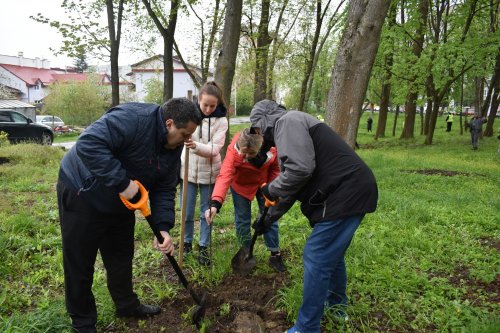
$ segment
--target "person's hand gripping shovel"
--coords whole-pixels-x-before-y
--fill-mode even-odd
[[[266,197],[264,195],[265,201],[265,207],[263,212],[260,216],[254,223],[253,227],[255,230],[251,240],[250,247],[242,246],[236,254],[231,261],[231,265],[234,273],[245,276],[249,274],[253,269],[256,265],[256,260],[253,255],[253,251],[254,247],[257,237],[263,234],[263,232],[259,232],[260,230],[264,230],[268,229],[264,226],[264,222],[270,206],[274,206],[278,203],[275,201],[271,201]]]
[[[192,321],[199,329],[201,326],[201,322],[205,313],[205,306],[207,299],[207,293],[203,291],[201,297],[197,294],[189,283],[186,278],[174,257],[172,255],[165,253],[170,263],[184,286],[189,292],[191,296],[198,306],[197,306],[192,314]],[[120,195],[120,199],[129,210],[135,210],[139,209],[145,218],[160,244],[164,243],[164,239],[155,223],[154,223],[148,203],[149,199],[147,190],[139,181],[135,180],[134,181],[139,187],[141,198],[136,203],[132,203]]]

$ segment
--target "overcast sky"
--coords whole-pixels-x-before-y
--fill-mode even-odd
[[[51,28],[48,24],[39,23],[29,18],[30,15],[35,16],[40,13],[53,20],[65,21],[65,12],[60,6],[63,0],[0,0],[0,54],[5,55],[17,56],[20,51],[24,52],[24,57],[31,58],[38,57],[48,59],[53,67],[73,66],[73,60],[64,56],[56,56],[49,50],[52,48],[57,50],[61,46],[62,38],[55,28]],[[129,65],[139,60],[144,59],[144,55],[131,55],[126,53],[125,44],[120,49],[120,65]],[[95,64],[91,59],[88,63]]]

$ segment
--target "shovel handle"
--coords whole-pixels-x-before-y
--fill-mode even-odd
[[[145,218],[151,214],[148,203],[149,195],[148,197],[148,192],[144,186],[138,180],[134,180],[134,183],[138,184],[140,195],[141,193],[141,197],[138,202],[134,203],[131,202],[126,199],[121,195],[120,194],[120,199],[129,210],[134,210],[132,211],[139,209]]]
[[[253,251],[256,240],[258,236],[256,232],[254,232],[251,241],[249,251],[247,258],[247,259],[252,257],[253,255]],[[267,214],[268,210],[269,210],[269,206],[266,205],[260,218],[257,224],[263,223],[263,220]]]

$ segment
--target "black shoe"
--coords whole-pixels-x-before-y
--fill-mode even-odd
[[[271,255],[269,258],[269,263],[272,268],[276,271],[280,273],[281,273],[286,271],[286,267],[283,262],[281,254],[279,252],[275,254],[271,254]]]
[[[157,306],[142,304],[141,304],[132,311],[126,312],[117,312],[117,316],[120,317],[130,317],[143,318],[156,315],[160,313],[161,312],[161,308]]]
[[[200,265],[205,266],[210,266],[211,264],[211,262],[207,248],[208,247],[200,246],[199,249],[199,254],[198,261]]]
[[[183,250],[183,254],[186,255],[187,255],[192,252],[192,243],[185,242],[184,245]]]
[[[87,326],[85,327],[73,328],[73,332],[80,333],[97,333],[96,327],[94,326]]]

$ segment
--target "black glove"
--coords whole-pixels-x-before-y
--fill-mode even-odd
[[[269,192],[269,188],[268,190],[269,184],[263,184],[260,188],[262,195],[269,201],[273,202],[277,202],[278,197],[272,197],[270,193]]]
[[[209,206],[210,208],[215,207],[217,211],[218,214],[222,206],[222,203],[216,200],[210,200],[209,202]]]
[[[267,215],[262,218],[262,215],[259,213],[257,217],[252,226],[252,227],[255,231],[255,233],[259,236],[267,233],[271,228],[273,221],[271,221],[269,214],[265,214]]]

